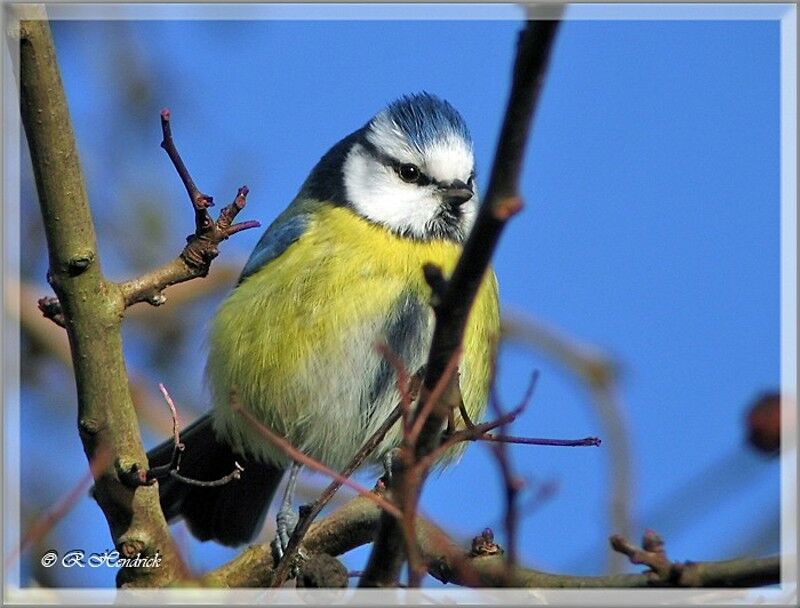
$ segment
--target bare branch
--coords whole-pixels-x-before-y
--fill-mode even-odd
[[[578,589],[589,588],[711,587],[726,587],[730,588],[776,584],[780,581],[780,559],[776,556],[761,558],[745,558],[733,560],[686,563],[679,579],[666,582],[655,579],[651,574],[628,574],[597,576],[574,576],[515,566],[508,581],[504,551],[495,543],[491,531],[485,531],[474,540],[471,548],[462,547],[437,526],[419,515],[415,522],[418,543],[429,573],[441,582],[474,587],[496,587],[508,582],[512,587]],[[311,526],[302,543],[303,550],[310,555],[324,553],[337,556],[372,541],[380,522],[382,511],[375,503],[358,495],[333,513]],[[214,586],[243,587],[269,586],[274,572],[270,548],[266,545],[254,545],[226,564],[201,578],[201,583]]]
[[[234,470],[230,473],[218,479],[209,481],[198,480],[185,477],[179,474],[177,469],[173,469],[169,473],[170,476],[185,484],[200,487],[206,487],[206,488],[222,486],[234,481],[239,480],[244,469],[238,462],[234,462]]]
[[[414,400],[418,396],[420,385],[418,378],[414,377],[415,382],[412,383],[405,365],[398,355],[385,343],[378,343],[376,348],[395,370],[396,378],[396,385],[401,397],[400,406],[400,415],[402,422],[402,427],[404,434],[409,427],[410,422],[411,410]]]
[[[591,394],[592,400],[603,426],[603,435],[609,448],[608,473],[612,486],[608,493],[610,529],[616,530],[624,535],[629,534],[631,526],[630,506],[631,486],[631,448],[625,411],[618,391],[619,364],[597,348],[583,343],[534,319],[517,315],[511,316],[505,315],[502,321],[502,334],[505,341],[516,341],[539,350],[560,363],[583,383]],[[620,554],[611,552],[609,556],[609,571],[620,572],[625,563]]]
[[[597,447],[601,445],[602,441],[596,437],[588,437],[580,439],[558,439],[546,438],[524,437],[504,435],[495,435],[487,433],[470,440],[478,441],[499,442],[513,444],[532,445],[562,447]]]
[[[207,275],[211,262],[219,253],[218,247],[221,242],[240,231],[261,226],[258,221],[248,221],[233,225],[234,218],[244,208],[249,191],[246,186],[242,186],[231,204],[223,208],[215,223],[208,212],[208,208],[213,205],[212,197],[203,193],[197,188],[175,146],[171,131],[169,110],[161,111],[161,122],[163,137],[161,146],[165,149],[188,193],[195,213],[195,233],[187,237],[187,244],[179,257],[167,264],[141,277],[124,283],[120,286],[124,295],[126,307],[145,300],[153,305],[160,305],[166,301],[161,291],[171,285]]]
[[[505,510],[504,521],[507,547],[506,568],[504,579],[504,586],[510,586],[514,569],[517,563],[517,542],[516,535],[518,522],[517,497],[523,485],[522,480],[514,474],[507,448],[507,443],[499,442],[490,444],[503,480],[505,501]],[[539,373],[534,373],[529,388],[517,409],[521,410],[529,401]],[[491,398],[491,404],[498,418],[503,419],[503,412],[496,394]],[[502,423],[501,432],[505,433],[506,423]]]
[[[752,559],[748,558],[718,562],[674,562],[669,560],[664,549],[664,543],[660,536],[652,530],[645,530],[641,547],[636,546],[621,535],[612,535],[609,540],[612,547],[615,551],[628,557],[631,563],[644,565],[649,568],[643,575],[651,586],[701,587],[757,586],[778,583],[780,564],[778,558]]]
[[[212,221],[206,210],[213,205],[213,197],[203,193],[197,188],[176,147],[172,135],[170,122],[171,114],[169,109],[164,108],[160,114],[163,139],[160,145],[166,151],[186,189],[196,214],[196,228],[199,233],[211,226]]]
[[[512,86],[485,199],[451,278],[447,283],[429,268],[424,272],[434,291],[436,323],[425,374],[424,387],[430,392],[437,386],[454,354],[461,344],[468,315],[506,221],[522,208],[517,191],[519,177],[533,113],[540,91],[559,21],[548,21],[530,21],[520,35],[513,73]],[[397,520],[385,516],[360,584],[361,587],[396,585],[404,559],[398,539],[404,535]],[[437,447],[441,430],[448,417],[448,412],[436,411],[427,417],[415,446],[415,459],[419,460]],[[405,472],[399,471],[398,487],[404,492],[403,511],[411,511],[418,500],[421,482],[406,485]],[[418,404],[415,417],[423,410]]]
[[[70,341],[77,390],[79,430],[85,453],[90,462],[94,462],[102,445],[112,451],[111,462],[97,475],[94,495],[107,520],[115,546],[123,556],[160,552],[165,566],[157,569],[124,568],[118,573],[117,584],[156,586],[182,577],[185,570],[158,504],[158,494],[155,488],[144,487],[136,490],[125,485],[125,476],[146,459],[133,406],[123,358],[120,325],[124,299],[117,285],[106,280],[101,273],[93,222],[50,30],[43,11],[31,19],[20,21],[20,83],[21,113],[32,161],[49,254],[48,280],[58,298]]]
[[[444,394],[457,372],[459,362],[461,355],[461,348],[459,345],[455,350],[441,376],[433,388],[429,391],[422,391],[425,397],[416,413],[410,429],[405,440],[414,448],[415,448],[426,421],[431,415],[434,409],[440,402]]]
[[[188,193],[195,213],[195,232],[187,237],[187,244],[177,258],[139,277],[119,284],[126,308],[140,302],[147,302],[156,307],[167,302],[163,290],[173,285],[207,275],[212,261],[219,255],[219,244],[238,232],[260,226],[259,221],[247,221],[235,224],[234,219],[245,206],[249,189],[245,186],[239,188],[233,201],[222,210],[215,222],[211,217],[207,209],[213,205],[213,198],[203,193],[197,188],[176,147],[172,136],[170,113],[167,109],[161,111],[161,122],[163,138],[161,146],[165,149]],[[56,298],[43,298],[39,304],[44,315],[59,324],[63,324],[60,304]]]

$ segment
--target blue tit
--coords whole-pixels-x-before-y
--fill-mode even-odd
[[[233,388],[241,405],[304,453],[340,471],[401,401],[394,369],[376,347],[382,342],[400,357],[411,375],[425,366],[434,322],[423,265],[431,262],[452,273],[478,208],[472,140],[462,116],[447,102],[425,92],[400,98],[332,147],[313,168],[296,197],[265,232],[247,261],[236,287],[220,307],[211,324],[206,372],[214,409],[182,433],[186,448],[180,473],[191,478],[214,479],[232,471],[234,459],[245,467],[240,480],[214,488],[187,486],[171,478],[160,484],[160,498],[167,519],[183,517],[196,537],[234,545],[249,541],[259,530],[278,483],[292,462],[231,406],[230,393]],[[467,323],[458,383],[466,411],[472,420],[479,419],[486,405],[499,326],[498,294],[494,272],[488,270]],[[372,456],[374,465],[401,442],[400,424],[395,426]],[[166,443],[151,452],[151,466],[168,462],[172,445]],[[459,455],[456,448],[444,461]]]

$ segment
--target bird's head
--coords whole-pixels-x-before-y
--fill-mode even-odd
[[[322,159],[309,180],[315,197],[346,205],[368,220],[384,226],[401,236],[423,240],[444,239],[460,242],[464,240],[475,218],[478,202],[471,137],[463,118],[448,102],[426,93],[403,97],[387,106],[363,127],[340,142]]]

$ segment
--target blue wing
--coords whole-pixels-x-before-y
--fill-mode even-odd
[[[303,214],[294,215],[282,222],[278,220],[267,229],[255,247],[243,269],[239,279],[239,283],[282,254],[289,246],[300,238],[304,232],[309,221],[309,215]]]

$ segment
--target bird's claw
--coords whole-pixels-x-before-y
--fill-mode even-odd
[[[276,537],[271,544],[272,552],[276,562],[282,559],[288,546],[290,538],[299,520],[299,515],[292,510],[281,508],[277,514],[276,519]]]
[[[279,533],[270,544],[274,563],[276,566],[285,556],[291,534],[281,534]],[[306,552],[301,546],[297,551],[290,565],[289,571],[289,578],[296,578],[300,573],[301,567],[303,563],[308,557]]]
[[[383,480],[386,487],[391,487],[393,479],[393,469],[395,461],[399,456],[400,450],[399,448],[395,448],[385,453],[382,457],[383,473]]]

